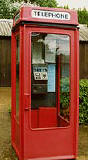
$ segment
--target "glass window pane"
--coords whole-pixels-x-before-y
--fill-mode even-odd
[[[65,126],[69,125],[69,98],[70,92],[69,88],[70,84],[69,75],[70,75],[69,70],[69,64],[70,58],[69,60],[70,54],[70,43],[69,36],[67,35],[52,34],[42,33],[34,33],[33,31],[31,38],[32,45],[31,48],[32,55],[31,60],[32,64],[31,65],[31,105],[32,112],[31,117],[31,122],[32,128],[37,128],[56,127]],[[65,116],[64,110],[66,111],[66,115]],[[45,122],[46,120],[47,118],[47,122]]]
[[[69,114],[70,98],[70,76],[69,78],[70,72],[69,68],[70,66],[70,49],[69,45],[70,47],[69,43],[70,39],[69,41],[69,36],[65,36],[67,35],[63,36],[63,39],[62,37],[59,43],[60,51],[59,51],[60,67],[60,116],[64,118],[63,119],[68,122],[67,125],[69,125],[69,117],[70,119]]]

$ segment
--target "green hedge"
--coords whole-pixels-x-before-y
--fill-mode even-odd
[[[82,124],[88,124],[88,79],[83,79],[79,81],[79,123]]]
[[[88,124],[88,79],[81,79],[79,82],[79,124]],[[61,80],[61,88],[62,88],[60,100],[61,100],[60,103],[61,101],[62,110],[64,109],[62,108],[67,108],[69,105],[69,80],[68,78],[64,78],[62,79]]]

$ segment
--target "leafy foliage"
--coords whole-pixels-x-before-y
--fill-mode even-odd
[[[69,106],[69,92],[63,92],[62,94],[61,92],[60,101],[62,108],[68,108]]]
[[[56,0],[31,0],[32,3],[36,2],[36,4],[42,7],[53,7],[53,8],[57,7],[57,3]]]
[[[63,109],[64,108],[68,108],[69,106],[69,79],[67,76],[66,78],[62,78],[60,83],[61,85],[61,89],[60,93],[61,91],[60,98],[60,103]]]
[[[80,80],[79,85],[80,92],[78,93],[80,93],[79,96],[79,118],[80,124],[88,124],[88,80],[86,79],[82,79],[84,80]]]
[[[0,18],[4,18],[7,12],[7,17],[8,15],[8,10],[9,12],[7,5],[7,1],[1,0],[0,1]],[[4,11],[4,12],[3,13],[3,11]]]
[[[23,3],[28,3],[26,4],[32,3],[30,4],[36,3],[36,5],[43,7],[53,7],[53,8],[57,7],[57,3],[56,0],[41,0],[43,1],[39,0],[0,0],[0,19],[5,18],[13,18],[13,16],[15,13],[20,7]]]
[[[11,0],[0,0],[0,19],[7,18],[12,18],[15,12],[18,11],[16,10],[19,8],[14,5],[13,4]]]
[[[78,9],[78,15],[79,23],[82,24],[87,24],[88,26],[88,11],[84,8],[85,9],[80,10],[82,9]]]
[[[65,7],[64,5],[64,9],[69,9],[69,6],[67,4]]]
[[[79,123],[82,124],[88,124],[88,79],[83,79],[79,81]],[[69,104],[69,82],[67,78],[61,80],[63,85],[64,86],[65,86],[61,92],[60,101],[62,110],[66,108],[68,108]]]

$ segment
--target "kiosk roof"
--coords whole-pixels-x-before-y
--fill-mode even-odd
[[[23,6],[25,7],[22,7],[18,13],[14,16],[14,20],[13,25],[14,26],[20,22],[22,21],[27,22],[35,22],[48,23],[61,24],[76,25],[77,27],[78,23],[77,12],[73,10],[59,8],[55,8],[39,7],[29,7]]]

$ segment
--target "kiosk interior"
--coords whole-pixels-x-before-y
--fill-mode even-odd
[[[77,14],[75,11],[68,10],[62,9],[44,8],[34,7],[22,7],[19,12],[14,18],[12,32],[12,93],[12,130],[11,128],[12,135],[12,144],[20,160],[31,160],[33,159],[38,160],[71,159],[75,159],[77,155],[78,137],[78,108],[79,86],[78,82],[79,80],[79,40],[79,36]]]

